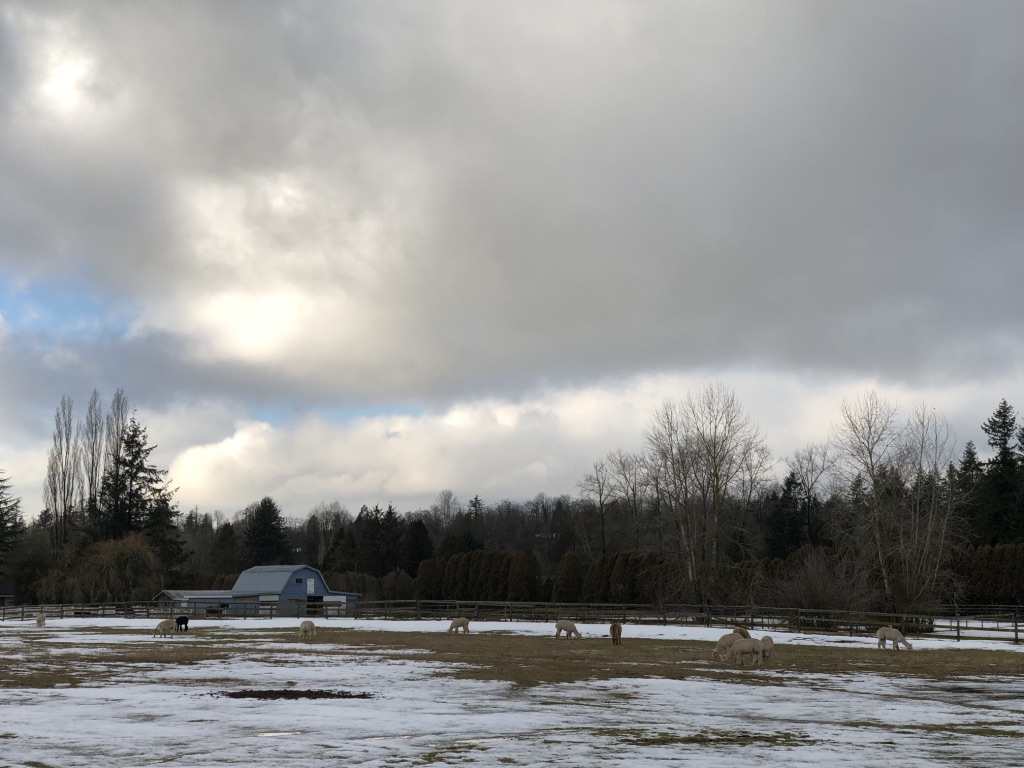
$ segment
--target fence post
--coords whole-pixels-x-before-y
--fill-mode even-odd
[[[958,606],[955,606],[956,630],[956,636],[958,643],[961,639],[961,635],[960,622],[959,611]]]
[[[1014,643],[1015,645],[1019,644],[1019,607],[1015,607],[1014,614]]]

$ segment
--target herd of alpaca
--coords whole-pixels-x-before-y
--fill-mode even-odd
[[[722,636],[712,651],[712,658],[738,662],[740,666],[744,666],[744,660],[749,656],[751,666],[762,664],[771,660],[775,643],[769,635],[758,640],[751,637],[748,630],[741,626],[735,626],[731,632]],[[893,649],[898,651],[901,644],[909,650],[913,647],[900,631],[890,626],[878,628],[876,635],[878,649],[885,649],[890,641]],[[166,619],[157,624],[153,636],[167,637],[173,632],[188,631],[188,616],[179,616],[174,619]],[[565,633],[566,638],[583,638],[573,621],[561,620],[555,622],[555,639]],[[304,620],[299,625],[299,641],[312,642],[315,638],[315,626],[312,621]],[[469,634],[469,621],[467,617],[458,617],[451,621],[447,632],[458,634],[461,628],[463,634]],[[622,625],[616,622],[610,625],[609,632],[613,645],[622,645]],[[36,628],[45,628],[46,615],[41,612],[35,616]]]
[[[721,637],[712,652],[712,657],[729,661],[736,660],[743,667],[745,658],[750,657],[751,667],[755,664],[759,666],[771,659],[774,647],[774,640],[768,635],[759,640],[751,637],[747,629],[737,625],[731,632]]]

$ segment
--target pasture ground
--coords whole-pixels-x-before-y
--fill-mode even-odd
[[[285,620],[203,623],[171,638],[152,638],[152,622],[66,620],[39,630],[25,622],[0,625],[0,768],[43,768],[254,765],[308,768],[458,765],[660,766],[689,764],[719,768],[785,763],[789,766],[896,764],[906,766],[1024,766],[1024,653],[1003,647],[959,647],[953,641],[914,640],[914,651],[877,650],[872,639],[776,634],[775,660],[763,668],[743,668],[711,658],[712,642],[723,630],[626,627],[622,646],[613,646],[600,627],[582,627],[585,638],[555,640],[547,625],[475,624],[468,635],[448,635],[439,623],[365,622],[319,622],[314,642],[298,643],[296,623]]]
[[[657,677],[676,680],[694,676],[752,684],[768,684],[774,680],[808,674],[841,674],[856,672],[908,676],[937,681],[979,676],[1024,676],[1024,654],[991,649],[957,649],[953,642],[947,650],[880,651],[876,648],[779,644],[772,660],[759,669],[711,658],[712,641],[625,638],[622,646],[613,646],[608,638],[561,639],[497,632],[461,634],[348,630],[340,628],[319,628],[313,644],[299,644],[292,629],[262,629],[257,622],[243,627],[247,636],[261,641],[246,650],[250,658],[281,655],[283,648],[302,655],[313,648],[322,656],[337,657],[338,664],[369,651],[384,659],[408,658],[409,652],[423,652],[440,665],[434,674],[457,678],[504,682],[528,686],[633,677]],[[92,636],[110,635],[109,643],[93,642],[82,652],[64,651],[59,667],[52,663],[46,630],[26,632],[25,659],[20,663],[0,666],[0,688],[20,687],[34,688],[101,683],[120,675],[124,667],[193,664],[221,659],[238,652],[232,635],[221,630],[194,629],[170,639],[123,643],[124,629],[90,629]],[[96,666],[96,651],[102,646],[106,664]],[[150,633],[142,629],[136,640],[147,638]]]

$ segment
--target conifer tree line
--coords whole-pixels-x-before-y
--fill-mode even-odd
[[[641,451],[613,450],[594,460],[577,482],[577,494],[487,503],[476,494],[464,504],[452,490],[442,490],[429,508],[401,512],[393,506],[364,505],[355,515],[337,501],[321,503],[301,517],[286,517],[275,499],[266,495],[232,513],[179,510],[167,473],[149,460],[155,447],[121,389],[105,409],[96,391],[79,419],[68,396],[57,406],[40,511],[28,525],[12,479],[0,468],[0,580],[12,586],[20,602],[114,602],[151,599],[163,588],[229,588],[241,570],[254,565],[288,563],[315,565],[333,588],[360,593],[367,599],[431,599],[758,605],[805,608],[924,611],[951,604],[1018,605],[1024,589],[1024,425],[1005,399],[980,426],[988,449],[982,459],[972,440],[959,449],[943,414],[924,404],[903,411],[871,390],[841,403],[827,440],[802,447],[780,462],[732,389],[716,382],[656,409],[642,433]]]

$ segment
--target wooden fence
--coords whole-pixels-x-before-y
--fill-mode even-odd
[[[219,609],[203,604],[181,605],[153,602],[0,606],[0,621],[27,621],[42,613],[49,619],[94,617],[162,619],[184,614],[196,619],[211,618],[242,619],[308,617],[400,620],[446,620],[464,615],[474,621],[509,622],[517,621],[550,622],[563,618],[582,623],[612,623],[715,627],[744,626],[753,631],[785,631],[816,634],[873,635],[879,626],[897,626],[909,637],[923,637],[1020,642],[1024,617],[1019,606],[969,606],[951,607],[926,615],[735,606],[649,605],[475,601],[358,601],[353,603],[266,602],[245,604],[252,609],[244,615],[223,615]]]

